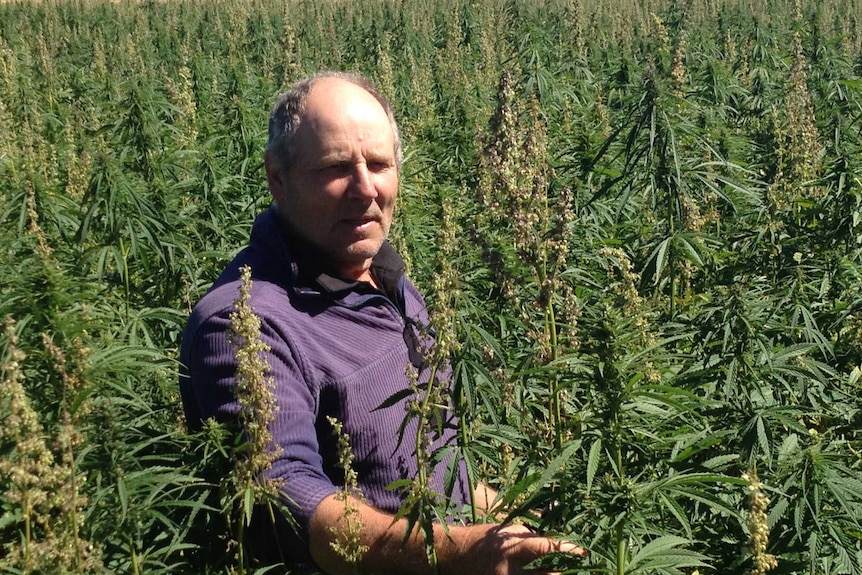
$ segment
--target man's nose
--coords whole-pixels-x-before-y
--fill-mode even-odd
[[[372,180],[370,171],[365,163],[357,163],[354,168],[354,172],[353,176],[351,189],[352,193],[358,196],[373,198],[377,196],[377,192]]]

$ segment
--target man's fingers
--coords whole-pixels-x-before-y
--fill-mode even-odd
[[[568,553],[579,556],[586,556],[590,553],[587,551],[575,544],[567,541],[555,541],[556,549],[554,550],[558,551]]]
[[[588,555],[587,551],[572,542],[543,535],[524,525],[508,525],[495,528],[488,534],[497,539],[497,544],[508,559],[506,571],[497,571],[501,573],[505,572],[510,575],[560,575],[550,568],[542,568],[526,570],[525,566],[543,557],[553,553],[564,553],[582,557]]]
[[[507,571],[511,575],[560,575],[560,572],[548,567],[544,568],[540,567],[531,569],[525,569],[527,564],[553,553],[564,553],[576,556],[584,556],[588,553],[576,544],[567,541],[559,540],[533,533],[528,534],[511,535],[511,538],[519,540],[512,549],[513,554],[511,556],[519,565],[513,570]]]
[[[543,543],[533,548],[538,551],[538,556],[546,555],[550,553],[559,552],[580,556],[584,556],[589,555],[587,551],[575,544],[567,541],[553,539],[546,537],[537,536],[534,538],[543,540]]]
[[[555,552],[561,552],[581,556],[585,556],[589,553],[577,545],[567,541],[559,540],[536,534],[530,534],[525,536],[524,534],[512,535],[520,540],[518,544],[525,551],[537,558]]]

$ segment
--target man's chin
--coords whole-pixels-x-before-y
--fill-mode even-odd
[[[348,245],[345,251],[348,258],[355,261],[360,261],[373,258],[379,251],[384,240],[376,238],[373,239],[369,238],[354,242]]]
[[[374,242],[365,240],[361,242],[356,242],[347,246],[337,254],[333,254],[336,258],[337,268],[347,276],[353,276],[359,270],[368,270],[372,260],[380,250],[382,242]],[[349,270],[353,273],[345,273]]]

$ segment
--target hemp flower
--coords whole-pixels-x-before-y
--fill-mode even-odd
[[[681,30],[677,39],[677,43],[673,53],[673,59],[671,71],[671,75],[673,86],[673,92],[679,98],[684,98],[684,87],[686,83],[688,74],[685,67],[686,49],[686,35],[685,30]]]
[[[260,333],[261,322],[249,304],[252,286],[251,269],[245,265],[241,270],[240,296],[234,303],[234,310],[230,315],[231,325],[227,340],[233,346],[237,365],[234,392],[240,405],[239,419],[248,441],[245,456],[238,461],[234,471],[242,486],[254,487],[259,495],[276,496],[278,485],[273,481],[264,481],[263,477],[282,450],[274,443],[269,427],[274,420],[277,407],[272,388],[272,381],[268,374],[270,367],[265,355],[271,348],[261,340]]]
[[[5,329],[8,345],[0,382],[0,442],[12,447],[0,457],[0,482],[3,486],[2,500],[12,507],[0,520],[8,526],[16,526],[22,537],[1,544],[0,572],[53,573],[59,564],[71,572],[91,572],[102,566],[99,550],[92,543],[80,537],[80,528],[84,520],[83,510],[88,500],[79,491],[84,476],[79,474],[71,451],[77,440],[77,431],[72,428],[68,418],[64,418],[59,436],[64,458],[58,463],[47,444],[44,429],[25,392],[21,364],[27,356],[18,346],[18,339],[14,329],[14,320],[6,319]]]
[[[770,529],[768,524],[767,515],[769,500],[763,492],[764,484],[759,480],[756,470],[752,469],[742,475],[743,479],[749,482],[749,494],[747,504],[747,524],[749,531],[749,545],[754,566],[747,574],[752,575],[763,575],[778,566],[778,560],[774,555],[767,553],[768,542]]]
[[[330,543],[332,549],[346,561],[353,565],[357,565],[369,547],[361,543],[361,535],[364,525],[358,508],[355,503],[356,499],[362,500],[362,496],[358,486],[358,476],[352,465],[354,457],[351,448],[349,435],[344,432],[342,423],[332,417],[326,418],[333,429],[333,433],[337,439],[337,449],[339,464],[344,473],[344,486],[336,495],[337,499],[344,504],[344,520],[346,524],[343,528],[337,525],[330,528],[336,539]]]
[[[36,238],[37,244],[37,250],[41,257],[46,258],[51,255],[53,250],[48,244],[48,239],[46,234],[39,224],[39,215],[37,210],[35,189],[33,184],[29,179],[24,182],[26,193],[26,201],[28,224],[28,232]]]

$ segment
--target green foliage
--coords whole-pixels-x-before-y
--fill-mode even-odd
[[[755,573],[746,474],[755,469],[767,501],[768,547],[780,573],[862,574],[862,359],[862,20],[859,0],[722,2],[542,0],[485,1],[207,2],[9,2],[0,4],[0,316],[15,322],[4,337],[0,493],[0,572],[225,573],[237,568],[237,542],[227,523],[239,495],[224,492],[219,480],[243,446],[216,426],[190,437],[180,414],[175,359],[185,315],[245,240],[254,216],[268,203],[262,159],[268,108],[276,93],[306,74],[324,67],[367,73],[390,96],[406,142],[401,197],[392,240],[407,257],[411,275],[429,296],[453,366],[461,445],[471,476],[501,490],[500,512],[589,547],[589,559],[548,558],[567,572],[660,573]],[[405,514],[424,525],[441,514],[419,481]],[[11,413],[35,413],[40,444],[23,444],[11,430]],[[71,502],[25,506],[20,495],[61,487],[77,494]],[[47,464],[43,485],[18,479],[9,471],[41,463]],[[78,554],[64,563],[34,544],[57,541]]]

